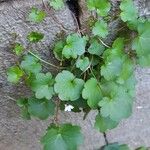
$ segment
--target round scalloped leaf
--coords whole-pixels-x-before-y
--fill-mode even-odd
[[[106,24],[102,19],[101,21],[97,21],[94,26],[92,32],[95,36],[97,35],[103,38],[105,38],[108,34],[107,22]]]
[[[125,0],[121,1],[120,7],[121,11],[122,11],[120,15],[122,20],[125,22],[127,21],[135,23],[134,22],[137,20],[138,16],[138,12],[135,6],[134,5],[133,1],[131,0]]]
[[[118,124],[118,122],[112,120],[108,117],[103,117],[99,114],[98,114],[95,119],[95,128],[101,132],[106,132],[108,130],[115,128]]]
[[[44,34],[39,32],[35,32],[33,31],[29,33],[27,37],[27,38],[30,42],[35,43],[40,41],[44,38]]]
[[[111,5],[109,1],[107,0],[88,0],[87,3],[88,9],[91,10],[96,10],[99,15],[102,16],[107,16],[108,13],[111,7]]]
[[[29,14],[28,19],[33,22],[38,23],[43,21],[46,16],[46,13],[43,11],[36,8],[32,8],[30,13]]]
[[[48,118],[50,115],[54,115],[55,109],[55,105],[52,101],[45,99],[39,99],[41,100],[34,98],[30,98],[28,101],[28,111],[30,114],[31,115],[37,117],[38,117],[38,118],[43,120]]]
[[[87,81],[86,82],[84,86],[84,88],[82,92],[82,97],[87,100],[88,105],[92,108],[94,109],[97,108],[98,104],[102,98],[102,94],[101,91],[100,86],[97,80],[93,78],[92,78]]]
[[[116,82],[112,82],[108,81],[110,82],[106,82],[101,86],[102,88],[102,92],[104,97],[99,103],[100,108],[101,106],[101,115],[104,117],[108,117],[114,121],[118,122],[122,119],[126,118],[130,116],[132,112],[133,99],[129,94],[126,88],[126,87],[121,86],[115,83]]]
[[[76,78],[75,77],[71,72],[65,70],[63,71],[57,75],[55,79],[56,83],[55,82],[54,89],[55,91],[58,95],[61,100],[66,101],[70,100],[73,101],[79,99],[80,96],[83,88],[84,82],[82,79]]]
[[[87,42],[87,37],[83,36],[82,38],[80,35],[75,33],[76,34],[72,34],[67,37],[66,43],[67,43],[63,49],[62,53],[64,57],[68,59],[71,58],[77,58],[78,54],[79,56],[83,54],[84,54],[85,50],[86,42],[87,44],[86,40]]]
[[[149,46],[150,40],[150,21],[146,21],[143,23],[139,23],[138,28],[138,35],[134,40],[132,46],[132,48],[134,51],[135,49],[138,57],[138,61],[140,65],[144,67],[145,66],[150,66],[150,50]]]
[[[63,0],[49,0],[49,2],[50,6],[51,6],[56,10],[58,10],[64,7],[64,3]]]
[[[124,44],[123,43],[123,39],[119,38],[117,39],[116,39],[111,49],[107,49],[104,53],[103,55],[104,61],[104,65],[101,66],[101,74],[105,79],[109,81],[111,80],[115,80],[119,83],[122,84],[132,75],[134,70],[132,62],[128,57],[123,51]]]
[[[13,52],[18,56],[19,56],[23,53],[24,49],[23,45],[19,43],[15,43],[14,47],[13,48]]]
[[[24,58],[23,62],[22,60],[20,67],[21,65],[21,68],[25,70],[28,74],[32,74],[31,73],[35,74],[39,73],[42,69],[42,68],[41,64],[40,64],[38,59],[33,56],[29,55],[26,55]]]
[[[82,58],[78,59],[76,63],[76,67],[83,71],[85,71],[88,67],[90,63],[89,58],[87,57]]]
[[[98,40],[94,39],[91,41],[90,47],[88,48],[88,52],[91,54],[99,56],[102,54],[105,48],[103,45],[98,42]]]
[[[62,51],[65,45],[65,42],[62,40],[61,40],[57,42],[56,43],[54,47],[53,52],[55,56],[55,58],[59,60],[60,61],[62,61],[63,60]]]
[[[74,126],[70,124],[63,124],[58,126],[52,125],[47,129],[47,133],[42,137],[41,142],[44,146],[44,150],[77,150],[78,146],[82,144],[83,142],[83,137],[81,133],[81,130],[79,126]]]
[[[9,68],[8,67],[7,74],[7,80],[12,83],[18,83],[20,79],[23,75],[23,71],[17,66],[13,66]]]
[[[52,77],[51,73],[47,72],[49,73],[43,74],[45,73],[40,73],[36,74],[36,80],[35,78],[32,82],[31,80],[31,87],[32,89],[35,93],[36,98],[40,99],[45,98],[49,100],[51,99],[54,94],[53,83],[54,85],[54,79]]]

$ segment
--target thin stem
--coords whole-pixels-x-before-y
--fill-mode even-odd
[[[6,97],[15,102],[16,102],[16,99],[12,98],[11,96],[7,95],[8,96],[4,96]]]
[[[93,61],[93,55],[89,64],[86,68],[81,74],[80,76],[83,74],[90,68]]]
[[[84,73],[84,77],[83,78],[85,82],[86,76],[86,70]]]
[[[99,40],[105,47],[110,48],[110,46],[109,46],[105,43],[99,38],[98,37]]]
[[[63,67],[57,66],[53,64],[42,59],[38,56],[32,52],[30,51],[27,52],[42,62],[51,66],[58,69],[64,69],[66,67]]]
[[[89,68],[94,78],[97,80],[97,79],[91,67]]]
[[[104,131],[103,135],[105,140],[106,145],[108,145],[109,144],[106,133]]]
[[[101,93],[101,88],[100,84],[93,71],[91,67],[90,66],[90,70],[94,78],[96,79],[100,93]]]
[[[59,123],[59,114],[60,100],[58,98],[56,101],[56,109],[54,118],[54,122],[56,123],[57,126]]]

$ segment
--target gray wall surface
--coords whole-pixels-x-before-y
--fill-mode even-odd
[[[19,108],[17,107],[14,99],[16,99],[21,95],[25,95],[29,93],[28,89],[21,84],[16,87],[7,82],[6,75],[6,69],[10,66],[15,63],[16,57],[11,53],[10,45],[13,40],[13,33],[17,33],[19,36],[18,41],[22,42],[23,44],[27,45],[26,38],[29,31],[35,30],[42,32],[46,35],[44,40],[35,47],[34,48],[41,54],[43,58],[49,61],[53,62],[54,60],[50,50],[49,51],[49,46],[53,45],[54,41],[57,39],[56,34],[61,32],[62,28],[61,25],[54,21],[54,16],[65,28],[70,29],[65,33],[69,34],[71,31],[69,30],[75,30],[76,27],[70,12],[66,7],[62,10],[58,11],[51,10],[51,13],[48,15],[43,23],[37,24],[32,23],[28,22],[26,18],[29,11],[33,6],[37,7],[42,8],[41,0],[4,0],[4,2],[0,3],[0,150],[41,150],[42,148],[39,141],[41,136],[45,133],[46,126],[51,122],[51,119],[45,121],[41,121],[34,119],[30,121],[25,121],[20,117]],[[119,126],[115,129],[107,133],[108,140],[111,142],[117,142],[129,144],[130,147],[133,148],[143,145],[150,146],[150,68],[143,69],[137,66],[135,70],[137,81],[136,92],[135,105],[134,103],[133,115],[128,119],[121,122]],[[78,114],[66,112],[67,113],[61,113],[61,122],[71,122],[75,124],[81,125],[85,138],[84,145],[81,146],[80,150],[96,150],[101,146],[105,144],[103,135],[97,132],[93,127],[95,112],[90,113],[85,121],[82,121],[83,113]],[[139,10],[140,16],[146,15],[150,15],[150,0],[136,0],[135,3]],[[83,7],[83,21],[87,19],[88,14],[85,7]],[[112,0],[115,7],[116,5],[116,0]],[[84,4],[84,0],[82,0],[82,4]]]

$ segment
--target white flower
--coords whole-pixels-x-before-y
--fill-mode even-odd
[[[70,112],[74,107],[71,105],[69,105],[65,104],[65,110],[63,111],[69,111]]]

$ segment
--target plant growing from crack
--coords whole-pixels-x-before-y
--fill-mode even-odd
[[[150,21],[139,17],[136,7],[134,5],[132,0],[122,0],[120,4],[120,17],[125,28],[129,30],[129,32],[135,32],[135,37],[131,40],[129,40],[131,33],[126,36],[118,29],[118,36],[111,46],[108,46],[104,41],[107,36],[109,36],[108,22],[107,18],[112,4],[107,0],[87,0],[86,4],[89,10],[96,12],[97,17],[89,21],[91,32],[91,34],[81,33],[73,33],[56,42],[53,51],[55,57],[59,62],[59,66],[46,61],[29,49],[33,43],[35,44],[43,40],[44,34],[34,31],[28,34],[27,39],[30,43],[27,49],[20,43],[14,43],[13,52],[22,59],[17,64],[7,69],[8,81],[17,84],[21,79],[32,90],[32,97],[21,98],[16,102],[21,109],[21,114],[23,118],[29,119],[33,116],[43,120],[53,116],[53,122],[48,128],[45,135],[42,137],[41,142],[44,146],[44,150],[76,150],[79,145],[83,143],[83,135],[82,135],[80,126],[69,124],[62,124],[59,120],[59,114],[62,110],[78,112],[83,111],[85,114],[84,119],[91,110],[97,110],[97,115],[95,119],[95,128],[106,136],[106,131],[115,128],[121,120],[129,117],[132,113],[132,108],[135,95],[135,86],[136,82],[134,74],[134,69],[135,63],[145,67],[150,66],[150,51],[149,47],[150,39]],[[33,8],[29,14],[28,19],[33,22],[38,23],[43,21],[46,16],[46,12],[37,8]],[[129,150],[128,145],[109,144],[106,138],[106,146],[104,146],[100,149],[107,150],[115,149],[120,150]],[[56,9],[61,9],[64,5],[63,0],[53,0],[48,4]],[[50,72],[43,72],[43,67],[44,65],[57,69],[57,74],[53,74]],[[128,44],[132,46],[128,47],[128,51],[124,51]],[[48,6],[45,4],[47,11]]]

